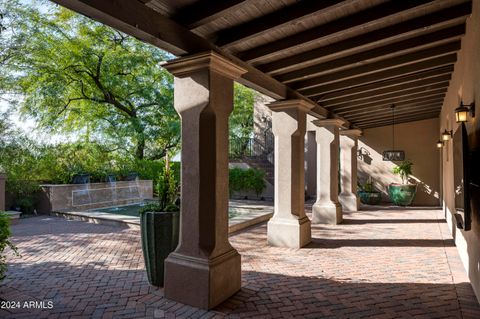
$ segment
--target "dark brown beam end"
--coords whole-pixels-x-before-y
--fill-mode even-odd
[[[218,1],[204,0],[200,0],[181,9],[172,16],[171,19],[191,30],[203,24],[205,24],[219,18],[229,10],[235,10],[247,0],[224,0]]]

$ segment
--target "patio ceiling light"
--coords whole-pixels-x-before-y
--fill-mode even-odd
[[[461,102],[459,107],[455,109],[455,115],[457,124],[458,123],[467,122],[469,112],[472,117],[475,117],[475,105],[476,104],[472,103],[468,105],[464,105],[462,101]]]
[[[383,151],[383,161],[403,161],[405,158],[405,152],[402,150],[396,150],[395,147],[395,105],[393,104],[391,105],[392,115],[392,149]]]

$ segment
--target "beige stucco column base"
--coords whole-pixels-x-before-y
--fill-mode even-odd
[[[348,212],[358,211],[360,202],[357,193],[357,159],[358,137],[362,135],[362,131],[358,129],[352,129],[350,130],[344,130],[340,131],[340,175],[341,175],[340,179],[341,191],[339,195],[339,201],[342,207],[343,211],[350,211]]]
[[[205,309],[213,308],[237,292],[241,286],[241,258],[237,251],[230,245],[228,238],[228,118],[233,108],[233,79],[237,78],[246,71],[216,53],[208,52],[171,61],[164,67],[174,75],[174,105],[181,118],[182,125],[181,210],[179,244],[175,252],[169,255],[165,262],[165,297],[186,304]]]
[[[300,219],[290,219],[272,218],[267,224],[268,234],[267,238],[269,244],[273,246],[295,248],[301,248],[311,242],[311,223],[307,216]]]
[[[328,119],[326,120],[319,120],[311,122],[316,125],[317,158],[317,196],[316,201],[312,208],[312,223],[337,224],[341,223],[343,218],[342,209],[338,199],[339,141],[339,131],[344,122],[338,119]]]
[[[298,248],[303,247],[311,241],[310,221],[306,215],[304,206],[305,198],[304,183],[305,179],[304,162],[304,153],[306,125],[306,114],[314,105],[306,101],[298,99],[274,102],[267,105],[272,111],[272,128],[275,138],[275,176],[274,215],[267,225],[267,238],[270,245],[283,247]]]

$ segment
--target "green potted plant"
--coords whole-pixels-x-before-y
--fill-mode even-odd
[[[370,176],[368,179],[363,185],[359,185],[359,189],[358,193],[361,203],[369,205],[375,205],[381,202],[381,193],[375,190],[374,184]]]
[[[16,247],[10,242],[9,237],[11,236],[10,223],[10,216],[1,211],[0,212],[0,282],[5,278],[7,269],[7,265],[6,261],[7,257],[5,253],[5,248],[10,248],[15,256],[20,256],[18,252]]]
[[[158,186],[158,202],[147,205],[140,210],[140,219],[142,248],[148,279],[150,284],[156,286],[163,286],[164,282],[164,261],[167,257],[178,245],[179,231],[179,206],[177,205],[178,193],[178,184],[170,167],[167,158],[165,168],[159,177]]]
[[[402,180],[402,184],[395,183],[391,183],[388,187],[388,193],[392,201],[395,205],[404,206],[411,205],[414,199],[416,192],[417,188],[416,184],[409,183],[409,177],[412,173],[412,169],[413,163],[409,160],[405,160],[393,169],[393,173],[399,175]]]

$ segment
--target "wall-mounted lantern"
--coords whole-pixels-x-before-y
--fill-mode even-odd
[[[460,106],[459,107],[455,109],[455,114],[456,122],[458,123],[467,122],[468,120],[468,114],[472,115],[471,116],[471,117],[475,117],[475,104],[473,103],[466,105],[465,106],[461,100]]]
[[[442,141],[446,141],[450,140],[453,135],[453,131],[452,130],[448,131],[445,129],[441,136],[442,136]]]
[[[438,140],[436,144],[437,148],[441,149],[442,147],[443,149],[444,143],[442,140]]]

